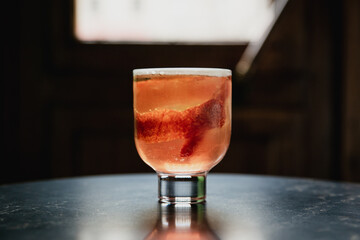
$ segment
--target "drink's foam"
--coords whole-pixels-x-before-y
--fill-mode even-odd
[[[143,69],[137,69],[133,70],[133,74],[134,76],[143,75],[196,75],[207,76],[222,77],[231,76],[231,70],[227,69],[215,68],[145,68]]]

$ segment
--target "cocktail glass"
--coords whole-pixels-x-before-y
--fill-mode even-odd
[[[134,80],[133,84],[134,100],[135,140],[136,148],[142,160],[157,172],[159,181],[159,201],[165,203],[197,203],[205,201],[206,195],[206,177],[211,168],[220,162],[224,156],[229,145],[231,132],[231,71],[226,69],[210,68],[154,68],[152,69],[137,69],[133,71]]]

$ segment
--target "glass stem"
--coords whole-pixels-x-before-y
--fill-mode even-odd
[[[197,203],[204,202],[206,197],[206,171],[201,173],[184,175],[158,173],[159,200],[160,202],[173,204],[178,203]]]

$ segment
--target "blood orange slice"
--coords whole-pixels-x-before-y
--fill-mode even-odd
[[[218,127],[222,127],[225,121],[225,113],[223,99],[212,99],[200,105],[189,108],[183,111],[170,110],[170,109],[157,110],[143,113],[135,112],[136,132],[136,136],[139,140],[143,140],[150,143],[165,142],[177,139],[186,139],[186,140],[180,152],[180,157],[187,157],[191,155],[202,138],[203,133],[207,130]]]

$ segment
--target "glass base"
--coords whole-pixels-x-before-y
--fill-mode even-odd
[[[181,203],[191,203],[189,204],[204,202],[206,197],[206,173],[203,173],[191,175],[174,175],[168,174],[158,173],[159,198],[159,202],[172,204]]]

